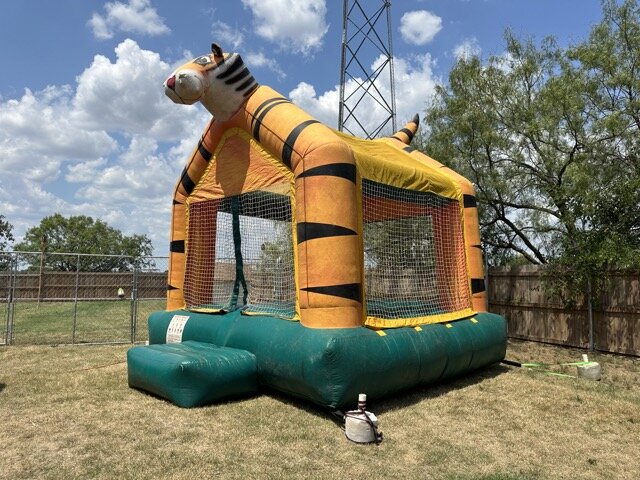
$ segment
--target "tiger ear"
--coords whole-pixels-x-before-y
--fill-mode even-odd
[[[216,43],[212,43],[211,46],[212,53],[217,57],[221,57],[223,56],[223,52],[221,47]]]

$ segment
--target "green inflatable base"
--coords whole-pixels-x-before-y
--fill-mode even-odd
[[[127,353],[128,371],[128,382],[130,386],[148,391],[166,399],[181,407],[194,407],[225,400],[229,398],[255,394],[258,390],[256,357],[251,353],[243,350],[218,346],[208,343],[187,341],[180,343],[132,347]]]
[[[245,316],[238,311],[224,314],[202,314],[182,310],[153,313],[149,319],[149,344],[161,344],[166,342],[167,330],[174,315],[188,316],[181,338],[183,342],[192,340],[251,352],[256,358],[258,380],[260,384],[312,402],[333,410],[354,407],[359,393],[366,393],[370,401],[391,396],[405,389],[437,382],[473,371],[504,359],[506,348],[506,322],[503,317],[488,313],[480,313],[471,318],[444,324],[436,324],[385,330],[381,333],[364,327],[348,329],[312,329],[304,327],[300,323],[267,316]]]

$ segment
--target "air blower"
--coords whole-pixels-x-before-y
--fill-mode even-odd
[[[383,437],[382,433],[378,431],[378,421],[376,415],[366,410],[366,406],[367,394],[361,393],[358,397],[358,406],[357,410],[347,411],[344,416],[345,424],[345,434],[348,439],[356,443],[360,443],[365,444],[370,443],[374,443],[378,444],[382,441]]]

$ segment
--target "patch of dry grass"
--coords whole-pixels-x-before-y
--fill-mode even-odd
[[[594,358],[603,364],[603,381],[596,382],[560,377],[498,365],[446,384],[412,391],[369,406],[378,415],[385,440],[378,446],[358,446],[346,440],[337,423],[325,412],[274,393],[199,409],[184,410],[128,387],[126,377],[125,346],[59,347],[15,347],[0,348],[0,479],[65,478],[356,478],[414,478],[502,480],[531,479],[636,479],[640,470],[640,457],[637,451],[640,434],[640,360],[599,354]],[[510,343],[508,359],[554,363],[579,360],[583,352],[524,342]]]

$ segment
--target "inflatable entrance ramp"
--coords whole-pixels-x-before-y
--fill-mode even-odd
[[[251,395],[258,391],[256,357],[248,351],[216,346],[212,344],[193,341],[187,341],[183,343],[177,343],[134,347],[128,351],[127,357],[128,365],[128,381],[130,386],[150,392],[164,398],[181,407],[195,407],[236,397]]]
[[[259,85],[237,53],[225,53],[214,43],[211,54],[200,56],[176,70],[165,82],[165,94],[179,105],[200,102],[213,114],[177,182],[173,195],[167,311],[153,314],[149,321],[150,346],[135,351],[160,348],[157,344],[194,341],[249,352],[255,356],[258,383],[334,409],[355,403],[358,393],[367,393],[370,400],[395,395],[401,390],[463,374],[504,359],[506,344],[506,323],[503,318],[486,312],[486,297],[476,198],[470,181],[409,145],[419,125],[417,116],[391,137],[365,140],[345,135],[320,123],[273,89]],[[145,382],[145,372],[132,357],[128,362],[135,373],[132,385],[157,393],[158,387]],[[170,357],[150,352],[146,361],[164,364]],[[180,378],[168,373],[162,388],[167,389]]]

